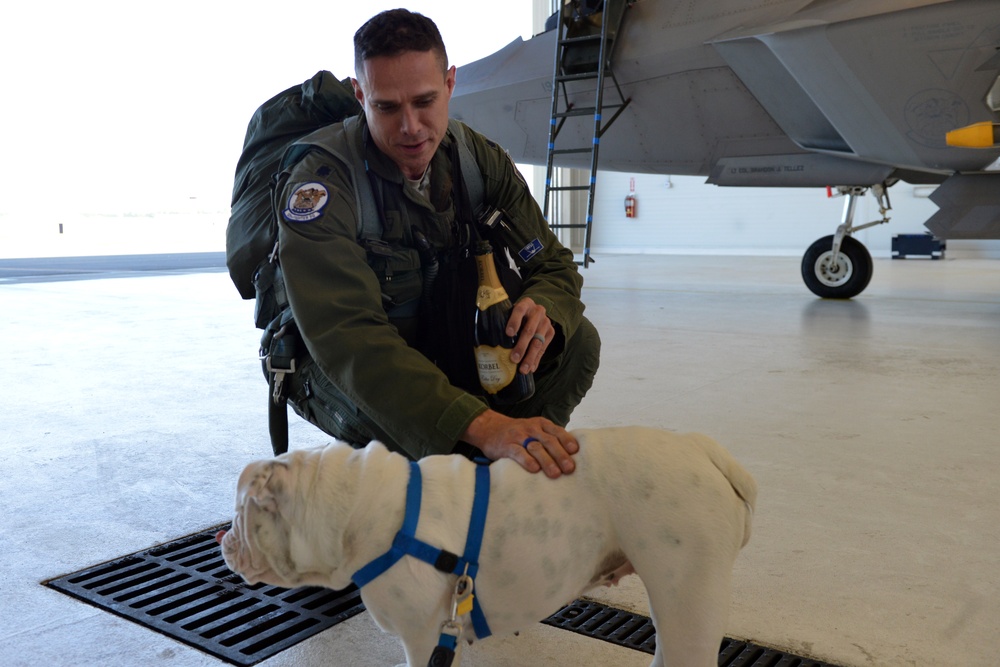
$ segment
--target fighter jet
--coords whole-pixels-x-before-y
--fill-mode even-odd
[[[525,41],[519,37],[494,54],[459,68],[451,114],[498,141],[520,163],[545,165],[550,151],[554,90],[565,98],[567,106],[593,104],[596,83],[556,81],[555,75],[565,71],[556,51],[573,22],[585,19],[595,26],[619,2],[625,6],[608,48],[607,69],[614,74],[600,83],[605,99],[621,99],[616,117],[600,131],[600,170],[704,176],[717,186],[829,187],[846,196],[844,216],[836,233],[818,240],[804,254],[802,272],[806,284],[817,296],[848,299],[866,288],[873,268],[870,253],[850,233],[870,224],[853,226],[854,201],[869,190],[878,198],[886,222],[890,187],[897,182],[938,185],[931,199],[940,209],[924,223],[938,239],[1000,239],[1000,0],[670,0],[603,0],[588,17],[583,0],[569,0],[550,22],[554,27]],[[560,120],[561,141],[574,136],[584,143],[596,137],[592,121]],[[552,156],[555,166],[588,168],[589,155],[570,153]]]

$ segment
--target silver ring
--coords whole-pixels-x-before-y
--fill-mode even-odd
[[[541,344],[545,345],[546,341],[546,337],[542,335],[537,333],[532,336],[533,339],[537,340],[542,343]]]

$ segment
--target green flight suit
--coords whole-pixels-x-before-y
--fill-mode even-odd
[[[485,400],[453,385],[442,371],[415,347],[414,318],[424,280],[412,229],[419,229],[442,258],[459,244],[452,192],[451,136],[446,136],[432,160],[429,199],[405,181],[397,166],[359,131],[353,136],[378,181],[384,228],[382,238],[393,250],[389,259],[370,255],[359,241],[351,168],[324,150],[312,150],[280,176],[274,202],[279,228],[279,257],[291,310],[311,358],[291,378],[290,401],[297,412],[329,433],[363,447],[372,437],[413,458],[451,452],[472,420],[488,408]],[[511,224],[502,233],[523,279],[523,294],[543,306],[558,332],[536,373],[536,396],[501,411],[512,416],[544,416],[564,424],[591,384],[599,361],[599,338],[592,324],[583,317],[582,279],[571,253],[550,232],[525,182],[504,150],[484,137],[462,125],[483,176],[486,202],[507,212]],[[341,156],[348,135],[339,124],[321,130],[304,140],[322,148],[324,143]]]

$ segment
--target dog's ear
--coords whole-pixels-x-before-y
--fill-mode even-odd
[[[239,539],[238,552],[231,558],[240,565],[240,572],[248,582],[252,584],[263,581],[273,585],[283,585],[287,583],[288,562],[288,527],[281,514],[287,482],[288,465],[279,459],[253,462],[245,468],[238,483],[237,509],[234,528]]]
[[[287,471],[287,465],[280,461],[265,461],[248,465],[241,476],[238,486],[240,490],[237,505],[244,506],[251,501],[260,510],[274,514],[278,513],[279,501],[283,495],[286,487],[285,478]]]

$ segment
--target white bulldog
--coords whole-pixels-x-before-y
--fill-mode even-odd
[[[734,559],[750,537],[752,512],[757,492],[755,480],[719,445],[707,436],[632,427],[574,431],[580,446],[574,473],[554,479],[527,472],[511,459],[491,463],[490,498],[474,590],[493,634],[509,634],[545,619],[589,589],[637,572],[646,587],[657,638],[653,667],[715,667],[726,626]],[[340,589],[350,586],[353,573],[388,551],[403,523],[410,461],[375,441],[359,451],[336,441],[324,448],[296,451],[248,465],[239,479],[233,528],[219,537],[226,564],[251,584],[259,582],[289,588],[311,585]],[[380,628],[401,638],[409,667],[425,667],[451,613],[456,578],[420,560],[407,556],[361,589],[362,601]],[[422,504],[415,537],[432,546],[463,554],[474,495],[476,463],[457,455],[427,457],[419,462],[423,483]],[[466,617],[463,638],[471,642],[475,635]]]

